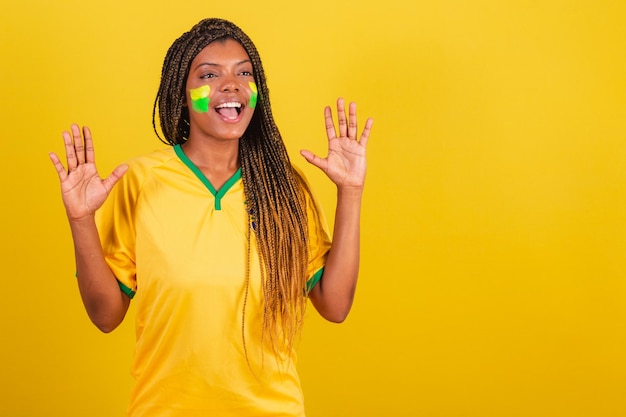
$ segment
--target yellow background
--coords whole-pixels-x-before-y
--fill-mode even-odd
[[[354,416],[503,417],[626,416],[626,3],[622,1],[398,1],[241,1],[234,2],[113,0],[104,2],[35,0],[2,4],[0,16],[0,118],[2,129],[0,259],[3,269],[3,296],[0,305],[0,416],[122,416],[132,382],[129,373],[134,339],[132,317],[111,335],[101,335],[85,316],[73,277],[73,252],[56,176],[46,153],[62,151],[60,132],[72,122],[88,124],[94,131],[101,174],[105,175],[126,158],[161,147],[151,130],[151,110],[165,53],[172,41],[204,16],[231,18],[252,36],[264,60],[276,118],[297,165],[305,166],[296,151],[305,147],[321,153],[326,149],[321,109],[341,95],[359,103],[359,116],[376,118],[369,149],[369,168],[363,215],[362,272],[353,312],[342,326],[323,322],[311,308],[300,348],[300,366],[309,417]],[[334,186],[311,167],[305,168],[333,222]]]

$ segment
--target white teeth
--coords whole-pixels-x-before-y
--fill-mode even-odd
[[[229,102],[221,104],[217,106],[215,107],[217,108],[241,108],[241,103],[235,102]]]

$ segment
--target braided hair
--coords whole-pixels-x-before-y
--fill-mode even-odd
[[[250,124],[239,141],[239,156],[250,227],[247,236],[248,256],[245,281],[246,286],[242,316],[242,338],[247,358],[244,329],[245,311],[250,275],[250,264],[251,228],[256,236],[259,258],[264,302],[262,338],[269,336],[274,352],[281,355],[289,352],[302,325],[308,292],[307,285],[308,239],[306,195],[311,193],[302,178],[292,166],[281,136],[272,115],[268,89],[259,53],[250,38],[237,25],[222,19],[212,18],[203,20],[176,40],[168,50],[163,64],[160,85],[153,108],[153,127],[160,140],[169,145],[183,144],[188,138],[190,126],[185,87],[191,62],[200,51],[212,42],[231,39],[241,44],[252,62],[254,78],[258,92],[257,105]],[[156,124],[157,109],[161,128],[164,138],[159,135]]]

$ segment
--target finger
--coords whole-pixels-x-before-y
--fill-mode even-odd
[[[93,144],[92,137],[90,129],[86,126],[84,126],[83,129],[86,163],[95,163],[95,154]]]
[[[67,176],[67,172],[65,168],[61,162],[59,158],[54,152],[50,152],[49,155],[50,159],[52,162],[56,170],[60,180],[63,181]]]
[[[352,102],[351,102],[349,106],[348,132],[348,138],[355,140],[356,140],[357,136],[357,130],[358,132],[357,126],[356,103]]]
[[[325,124],[328,140],[336,138],[335,126],[333,121],[331,108],[328,106],[324,108],[325,120]]]
[[[343,98],[339,98],[337,101],[337,113],[339,132],[339,137],[347,137],[347,122],[346,118],[344,102]]]
[[[78,165],[73,141],[70,132],[64,131],[62,135],[64,141],[66,157],[67,164],[67,168],[68,172],[74,170]]]
[[[84,142],[78,125],[73,124],[71,128],[76,158],[78,164],[83,164],[85,161]]]
[[[366,121],[364,129],[361,135],[359,143],[364,147],[366,147],[373,124],[373,119],[369,117]]]

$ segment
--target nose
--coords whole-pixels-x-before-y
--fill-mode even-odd
[[[239,83],[238,83],[235,75],[224,75],[222,78],[222,82],[220,85],[220,90],[224,92],[235,92],[239,91]]]

